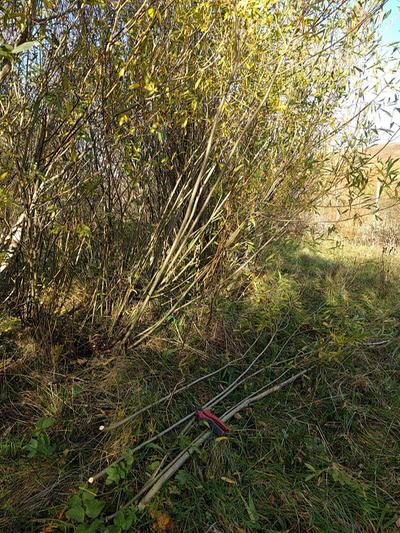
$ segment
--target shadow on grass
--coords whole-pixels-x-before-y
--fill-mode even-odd
[[[398,517],[400,496],[400,450],[399,317],[398,265],[395,258],[383,258],[379,251],[363,250],[357,258],[351,250],[315,251],[292,246],[276,250],[274,261],[257,277],[248,276],[245,296],[241,302],[226,301],[223,306],[226,316],[244,334],[265,330],[269,332],[260,342],[262,347],[277,322],[281,327],[270,353],[270,361],[293,359],[289,365],[298,366],[301,360],[315,366],[309,377],[248,410],[234,426],[232,437],[224,443],[215,443],[186,472],[188,480],[183,487],[176,483],[179,497],[173,499],[175,512],[180,524],[188,524],[187,531],[198,531],[196,524],[202,523],[205,527],[215,522],[224,531],[306,531],[340,532],[392,530]]]
[[[212,531],[320,531],[324,532],[391,531],[397,519],[400,490],[399,280],[397,261],[367,249],[341,250],[312,250],[291,244],[275,250],[274,258],[258,268],[257,275],[249,270],[220,301],[210,326],[208,313],[199,307],[188,309],[186,316],[176,317],[161,336],[155,336],[141,351],[110,358],[74,361],[58,382],[53,383],[57,360],[5,380],[2,401],[15,420],[4,418],[7,435],[0,446],[3,512],[0,528],[15,531],[39,531],[56,516],[61,516],[60,532],[74,530],[65,513],[71,493],[111,457],[191,411],[195,405],[206,401],[235,379],[254,356],[264,347],[277,326],[279,331],[261,363],[267,370],[241,387],[217,410],[217,415],[265,383],[305,365],[313,366],[309,376],[242,412],[231,424],[232,430],[227,439],[210,441],[161,491],[149,512],[139,516],[132,531],[162,531],[154,516],[171,516],[167,531],[195,532]],[[195,427],[193,435],[172,435],[135,456],[135,467],[128,479],[110,487],[100,483],[96,490],[106,505],[105,513],[114,512],[137,491],[159,465],[166,453],[176,454],[200,428]],[[239,355],[260,335],[246,362],[230,368],[175,399],[107,435],[99,435],[97,427],[107,418],[114,421],[163,396],[183,379],[191,381]],[[38,421],[49,417],[55,422],[44,430],[51,455],[28,457],[26,445],[38,436]]]

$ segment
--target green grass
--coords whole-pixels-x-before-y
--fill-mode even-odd
[[[227,439],[209,441],[161,491],[144,514],[132,510],[129,531],[241,532],[246,531],[287,531],[360,532],[395,531],[400,512],[400,257],[384,255],[379,249],[356,247],[330,250],[327,244],[318,249],[288,243],[255,272],[246,272],[227,289],[210,320],[206,303],[172,321],[167,329],[138,351],[86,359],[59,346],[50,354],[40,349],[29,367],[5,375],[1,397],[5,433],[0,445],[1,504],[0,531],[39,531],[52,524],[54,531],[73,531],[74,514],[71,510],[71,498],[93,473],[153,432],[157,432],[215,394],[238,375],[243,365],[229,368],[207,384],[201,384],[160,407],[109,434],[100,434],[97,428],[105,419],[116,420],[171,390],[182,379],[191,380],[238,356],[260,334],[252,355],[263,347],[278,323],[280,329],[263,362],[268,368],[254,383],[248,382],[216,410],[217,414],[286,369],[312,365],[308,376],[240,413]],[[102,481],[95,486],[101,504],[87,503],[101,510],[100,519],[123,508],[168,453],[171,458],[200,431],[196,426],[188,435],[174,434],[137,454],[126,478],[109,486]],[[16,357],[24,345],[12,328],[2,334],[2,345]],[[84,511],[83,491],[75,501]],[[39,450],[32,451],[32,439],[40,441]],[[87,524],[96,520],[86,517]]]

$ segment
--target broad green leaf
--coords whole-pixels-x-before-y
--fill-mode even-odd
[[[101,519],[96,519],[90,524],[82,524],[78,525],[74,531],[74,533],[96,533],[100,531],[103,531],[104,521]]]
[[[82,495],[82,499],[84,506],[87,517],[88,516],[91,518],[97,518],[101,512],[104,507],[105,503],[100,500],[97,500],[95,495],[89,492],[84,492]]]
[[[122,531],[130,530],[129,529],[132,525],[136,517],[136,513],[135,510],[128,510],[126,511],[118,510],[114,518],[113,523],[116,527],[120,528],[121,532]]]
[[[43,431],[54,425],[55,421],[53,418],[42,418],[38,420],[36,424],[36,427],[38,431]]]
[[[96,518],[99,516],[105,505],[105,503],[99,500],[94,499],[86,502],[85,503],[85,510],[87,515],[91,518]]]
[[[81,505],[76,505],[74,506],[69,508],[66,513],[66,517],[71,520],[77,522],[81,523],[84,522],[85,515],[85,511]]]
[[[38,445],[38,440],[33,438],[27,445],[26,448],[28,452],[28,457],[34,457],[37,455]]]

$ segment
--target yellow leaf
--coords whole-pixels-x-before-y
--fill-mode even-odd
[[[157,89],[155,84],[153,82],[149,81],[145,86],[145,88],[150,94],[154,94],[155,93]]]
[[[126,114],[122,114],[119,118],[118,122],[119,126],[121,126],[128,121],[128,116]]]
[[[221,480],[225,481],[227,483],[237,485],[237,482],[236,481],[231,479],[224,476],[221,476]]]
[[[153,18],[155,14],[155,9],[152,7],[150,7],[147,11],[148,14],[150,18]]]
[[[119,70],[118,75],[118,77],[121,78],[124,76],[126,68],[124,67],[123,67]]]

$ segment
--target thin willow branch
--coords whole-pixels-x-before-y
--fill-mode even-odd
[[[244,353],[243,355],[227,363],[223,366],[179,388],[172,391],[160,399],[149,404],[132,414],[119,421],[107,426],[101,425],[98,430],[106,432],[111,431],[132,420],[141,414],[160,404],[170,400],[178,394],[205,380],[210,378],[226,369],[227,368],[244,359],[249,352],[258,341],[262,333],[261,331],[257,337]]]
[[[180,454],[164,468],[148,492],[140,501],[138,505],[139,509],[144,509],[147,505],[163,486],[191,456],[195,449],[202,445],[212,435],[212,431],[207,431],[194,440],[190,447]],[[289,378],[283,382],[265,390],[261,390],[256,394],[249,396],[237,404],[223,415],[221,419],[225,422],[229,420],[240,411],[247,407],[252,403],[256,402],[280,390],[289,385],[309,371],[309,369],[305,369]]]
[[[231,384],[209,401],[202,407],[207,408],[215,406],[229,395],[247,379],[245,377],[253,366],[262,356],[274,340],[278,330],[276,329],[266,346],[264,348],[232,384]],[[195,410],[190,413],[162,431],[132,449],[132,452],[137,452],[149,444],[152,443],[194,417],[196,413]],[[91,484],[105,475],[108,469],[121,461],[123,457],[119,457],[105,468],[87,480]],[[259,372],[258,370],[255,374],[256,376]]]

